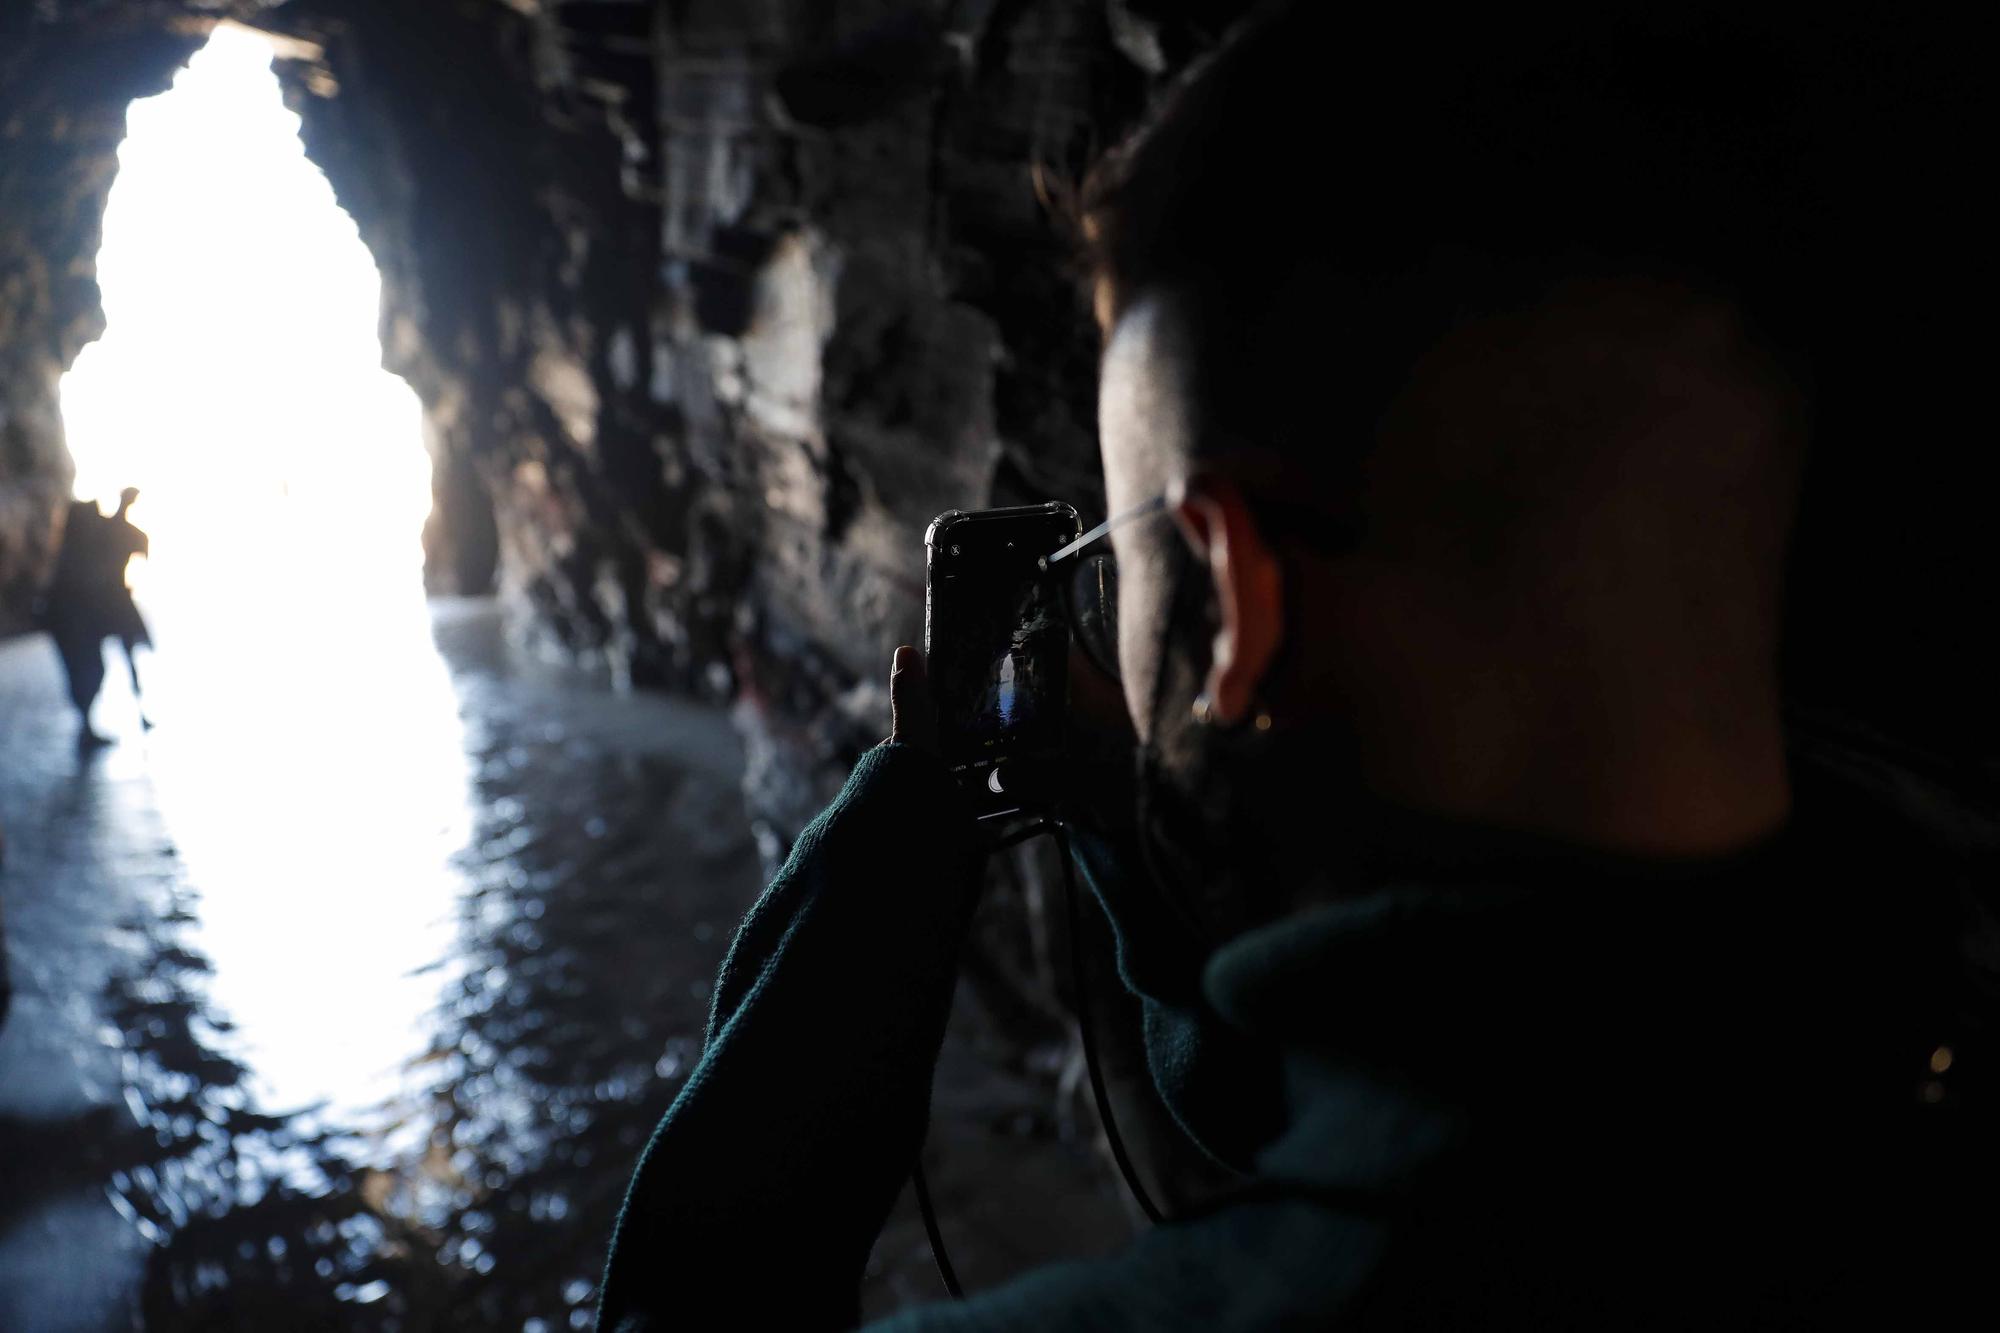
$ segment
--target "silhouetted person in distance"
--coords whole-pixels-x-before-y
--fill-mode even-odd
[[[79,741],[83,744],[103,744],[108,740],[93,728],[90,714],[105,677],[103,641],[110,631],[104,575],[110,563],[107,522],[94,501],[74,501],[68,506],[53,574],[44,592],[43,621],[55,644],[80,723]]]
[[[132,595],[128,580],[129,561],[135,556],[149,556],[149,539],[146,533],[130,522],[129,510],[140,494],[137,488],[127,487],[121,491],[119,507],[113,516],[106,520],[105,545],[106,566],[104,587],[110,635],[121,645],[135,699],[141,700],[141,724],[149,730],[152,724],[144,710],[140,677],[136,662],[136,649],[152,646],[149,631]]]
[[[1083,200],[1103,349],[1097,407],[1108,511],[1145,516],[1117,528],[1119,665],[1139,796],[1125,820],[1075,811],[1087,875],[1115,929],[1158,1092],[1189,1139],[1236,1182],[1106,1256],[1054,1265],[868,1326],[886,1333],[1109,1333],[1113,1330],[1888,1328],[1989,1322],[1997,1205],[1991,883],[1974,884],[1852,775],[1787,746],[1778,667],[1786,556],[1807,448],[1862,449],[1897,467],[1907,414],[1986,384],[1931,382],[1913,338],[1948,353],[1991,305],[1964,139],[1990,79],[1962,32],[1857,9],[1766,21],[1751,5],[1430,8],[1301,3],[1239,31],[1092,180]],[[942,760],[921,657],[903,647],[891,667],[891,740],[868,753],[741,925],[716,983],[704,1049],[644,1153],[618,1224],[599,1309],[602,1330],[853,1327],[864,1267],[924,1141],[931,1080],[977,895],[983,838]],[[1963,283],[1936,279],[1941,235],[1962,247]]]
[[[128,512],[139,492],[127,487],[115,515],[106,517],[92,501],[75,501],[69,506],[53,575],[44,595],[44,622],[56,646],[80,722],[79,742],[88,746],[109,743],[91,724],[91,711],[105,678],[104,641],[113,637],[121,644],[136,697],[141,689],[135,656],[137,647],[150,645],[150,637],[125,578],[130,559],[149,550],[148,536],[129,521]],[[152,725],[142,710],[142,724]]]

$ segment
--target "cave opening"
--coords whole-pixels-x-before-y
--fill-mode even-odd
[[[164,94],[132,103],[105,214],[97,269],[106,321],[104,336],[83,351],[62,384],[62,409],[79,497],[111,510],[124,486],[141,490],[131,517],[152,536],[151,556],[132,570],[142,603],[167,629],[202,620],[206,632],[272,603],[312,607],[351,633],[388,613],[407,624],[409,602],[421,597],[421,530],[432,503],[420,401],[407,383],[383,368],[378,329],[381,280],[373,258],[299,138],[299,118],[284,106],[269,40],[251,28],[220,25]]]
[[[130,575],[157,648],[139,664],[153,729],[142,734],[122,671],[111,671],[95,716],[121,743],[98,763],[107,778],[144,784],[182,873],[201,886],[202,909],[183,943],[206,962],[201,1004],[228,1018],[217,1046],[246,1069],[245,1088],[261,1108],[309,1108],[349,1129],[379,1120],[408,1062],[426,1050],[423,1025],[439,989],[421,970],[447,953],[459,879],[447,863],[470,835],[465,742],[453,680],[437,647],[423,583],[422,529],[433,503],[422,408],[413,389],[381,366],[379,271],[355,224],[305,150],[273,69],[274,44],[254,29],[222,24],[163,94],[131,103],[97,260],[106,328],[63,379],[61,402],[77,497],[113,511],[125,486],[141,492],[130,516],[152,542]],[[274,952],[265,942],[310,919],[315,949]]]

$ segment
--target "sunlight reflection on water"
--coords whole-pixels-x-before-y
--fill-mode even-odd
[[[312,588],[253,599],[254,611],[199,601],[163,609],[150,695],[158,728],[146,740],[164,822],[201,897],[192,944],[213,961],[212,1005],[236,1026],[227,1047],[251,1072],[250,1090],[267,1111],[283,1114],[321,1105],[319,1120],[380,1134],[393,1129],[382,1108],[396,1102],[413,1107],[409,1067],[429,1049],[424,1023],[451,978],[438,960],[450,958],[463,879],[451,861],[472,835],[468,764],[456,693],[430,634],[420,588],[377,589],[373,606],[330,604]],[[379,1156],[418,1152],[428,1126],[406,1122]]]
[[[344,1148],[370,1161],[421,1151],[425,1125],[391,1108],[411,1086],[407,1067],[428,1049],[422,1022],[439,1004],[462,880],[449,860],[470,838],[469,777],[457,695],[433,640],[421,586],[419,533],[431,498],[416,395],[380,365],[378,273],[356,229],[298,139],[298,117],[284,107],[266,39],[225,25],[163,94],[132,105],[97,260],[109,325],[63,382],[63,408],[81,496],[109,496],[128,483],[143,492],[131,517],[152,534],[152,557],[131,569],[160,651],[143,667],[155,730],[138,741],[137,710],[118,672],[98,711],[100,725],[127,738],[104,762],[156,787],[163,829],[199,899],[184,946],[213,964],[205,1008],[224,1022],[213,1044],[249,1070],[246,1092],[259,1110],[281,1115],[318,1107],[301,1125],[341,1128]]]
[[[142,732],[131,694],[115,676],[96,720],[118,743],[78,754],[46,645],[0,656],[0,696],[34,710],[14,733],[40,747],[7,796],[48,816],[19,826],[18,862],[62,901],[8,920],[15,945],[65,961],[36,974],[10,1033],[102,1051],[88,1092],[47,1125],[43,1191],[83,1190],[139,1243],[132,1275],[104,1277],[139,1304],[148,1328],[442,1326],[562,1326],[589,1306],[606,1232],[645,1138],[699,1051],[711,978],[733,922],[760,887],[755,847],[740,807],[741,754],[726,716],[673,700],[621,697],[512,653],[491,602],[423,604],[409,583],[369,594],[274,553],[225,581],[157,584],[147,599],[160,650],[146,667],[154,731]],[[59,1315],[69,1274],[55,1272],[0,1315],[5,1328],[68,1327],[7,1319],[9,1308]],[[66,1252],[86,1245],[90,1272],[109,1273],[101,1231],[84,1235],[86,1212],[63,1222]],[[0,1234],[0,1274],[46,1263],[49,1246],[10,1249]],[[0,1069],[0,1089],[38,1069],[30,1059]]]

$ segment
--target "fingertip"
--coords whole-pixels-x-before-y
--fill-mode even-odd
[[[892,674],[916,669],[919,664],[919,660],[915,647],[906,644],[898,646],[894,652],[892,663]]]

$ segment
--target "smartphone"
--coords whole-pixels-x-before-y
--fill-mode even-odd
[[[927,529],[925,650],[944,758],[974,787],[1000,798],[1006,787],[1003,766],[1053,759],[1062,751],[1068,690],[1068,624],[1058,579],[1046,570],[1044,558],[1081,534],[1080,518],[1072,505],[1054,502],[1042,505],[939,515]]]

